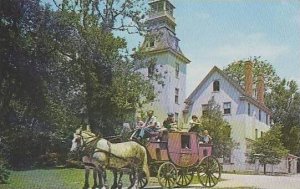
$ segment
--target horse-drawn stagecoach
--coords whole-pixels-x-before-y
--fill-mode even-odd
[[[211,156],[212,148],[212,144],[199,143],[199,138],[196,132],[179,132],[177,131],[168,133],[167,140],[163,141],[155,140],[150,140],[145,146],[148,152],[148,163],[153,177],[156,175],[159,183],[163,188],[171,188],[176,185],[181,186],[188,186],[192,181],[195,174],[197,174],[199,181],[203,186],[212,187],[217,184],[221,175],[221,168],[217,159]],[[148,182],[146,178],[147,177],[139,176],[139,187],[142,188],[146,186]]]
[[[136,142],[132,141],[118,144],[112,144],[103,138],[99,138],[95,135],[87,131],[86,132],[82,131],[74,137],[74,146],[81,141],[83,147],[93,144],[95,148],[92,159],[99,162],[102,161],[106,167],[110,167],[115,166],[113,170],[120,168],[120,170],[129,166],[134,171],[129,172],[131,180],[131,183],[137,183],[135,184],[139,189],[144,187],[148,184],[149,173],[148,166],[150,168],[152,176],[156,176],[160,185],[164,188],[172,188],[176,185],[181,186],[188,186],[192,181],[194,176],[197,174],[199,181],[203,186],[212,187],[217,184],[221,175],[221,168],[217,159],[211,156],[212,148],[211,144],[200,143],[198,134],[194,132],[180,132],[178,131],[170,132],[160,140],[150,138],[143,147]],[[133,164],[138,157],[142,169],[140,169]],[[132,150],[129,152],[119,153],[119,151],[126,150]],[[123,155],[127,153],[127,157]],[[114,185],[117,185],[115,180]]]

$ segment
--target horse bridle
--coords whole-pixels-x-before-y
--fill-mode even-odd
[[[89,144],[97,140],[98,140],[102,139],[98,136],[91,135],[90,133],[85,133],[90,136],[86,138],[85,139],[84,141],[84,137],[82,136],[82,132],[81,130],[79,134],[75,134],[79,136],[80,136],[80,140],[81,140],[83,144],[80,146],[83,148]],[[85,140],[92,139],[90,138],[95,138],[87,142],[85,142]]]

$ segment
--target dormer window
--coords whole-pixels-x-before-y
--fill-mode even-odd
[[[217,80],[213,82],[213,91],[216,92],[220,91],[220,84],[218,80]]]

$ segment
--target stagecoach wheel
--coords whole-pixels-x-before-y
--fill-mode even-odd
[[[173,164],[169,162],[164,162],[159,168],[157,177],[158,179],[159,184],[164,188],[173,188],[176,183],[177,179],[177,170],[174,164]]]
[[[206,157],[202,159],[202,160],[197,168],[197,173],[199,181],[202,185],[207,187],[211,187],[215,186],[218,182],[221,176],[221,167],[217,159],[211,156],[206,156]]]
[[[138,174],[138,188],[143,188],[148,184],[148,180],[145,173],[142,171],[141,170]],[[130,181],[132,184],[134,176],[133,173],[130,173],[129,175]]]
[[[188,186],[192,181],[194,173],[193,171],[188,169],[189,168],[183,168],[179,170],[178,173],[177,185],[181,187]]]

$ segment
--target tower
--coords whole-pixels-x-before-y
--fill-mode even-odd
[[[154,84],[156,95],[156,100],[145,108],[154,110],[154,114],[157,116],[159,121],[163,121],[163,120],[169,112],[174,113],[176,121],[182,117],[182,111],[184,107],[185,94],[186,90],[186,66],[190,61],[182,52],[179,46],[179,40],[176,36],[175,30],[176,26],[175,19],[173,15],[173,12],[175,8],[169,0],[149,0],[150,12],[146,23],[149,35],[144,39],[143,48],[149,58],[154,59],[155,64],[148,65],[148,69],[144,74],[151,78],[156,72],[162,77],[158,80],[163,81]]]

